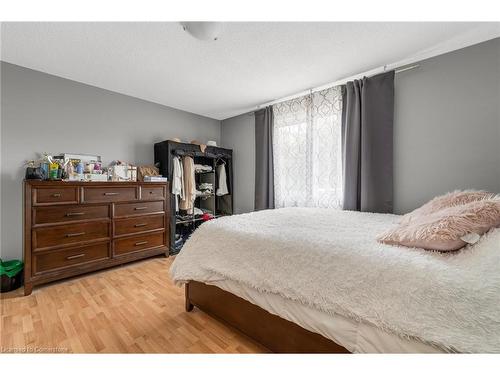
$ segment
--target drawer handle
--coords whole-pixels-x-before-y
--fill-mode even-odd
[[[61,193],[54,193],[53,192],[52,197],[57,198],[61,197]]]
[[[135,246],[137,246],[144,245],[148,243],[148,241],[141,241],[136,243],[135,242]]]
[[[135,207],[134,210],[143,210],[147,209],[147,207]]]
[[[137,223],[139,224],[135,224],[134,227],[143,227],[147,225],[147,223]]]
[[[114,196],[120,194],[117,192],[105,192],[104,195],[109,196]]]
[[[84,212],[69,212],[68,214],[67,212],[65,216],[67,217],[78,216],[84,215]]]
[[[67,260],[70,260],[80,258],[86,255],[84,254],[79,254],[75,255],[66,257]]]
[[[77,233],[69,233],[65,235],[65,236],[69,238],[70,237],[75,237],[83,235],[85,235],[85,232],[81,232]]]

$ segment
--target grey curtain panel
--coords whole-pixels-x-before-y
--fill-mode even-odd
[[[260,210],[274,208],[274,179],[273,156],[273,123],[274,119],[272,106],[269,106],[265,108],[255,112],[255,161],[255,197],[254,206],[255,210]]]
[[[342,116],[343,199],[343,209],[370,212],[393,213],[393,128],[394,106],[394,70],[371,77],[346,83],[342,88],[343,107]]]

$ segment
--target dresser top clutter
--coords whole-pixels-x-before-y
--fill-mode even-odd
[[[160,254],[168,255],[169,233],[168,229],[170,206],[168,197],[169,187],[168,182],[97,182],[24,180],[24,230],[25,294],[30,294],[33,286],[64,278],[73,276]]]

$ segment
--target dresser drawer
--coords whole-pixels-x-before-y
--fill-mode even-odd
[[[102,243],[89,246],[78,247],[69,249],[53,251],[47,253],[37,254],[33,258],[34,263],[33,272],[36,274],[53,271],[86,263],[108,259],[110,256],[109,243]]]
[[[78,203],[78,192],[76,187],[57,187],[55,188],[37,188],[33,189],[33,204],[55,204],[59,203],[66,204],[74,204]]]
[[[157,202],[142,202],[138,203],[116,204],[115,206],[114,217],[121,217],[133,215],[137,215],[153,213],[159,213],[164,211],[164,201],[159,201]]]
[[[33,224],[57,223],[60,222],[81,220],[98,219],[104,219],[109,218],[109,205],[103,205],[101,206],[66,206],[38,207],[33,210]]]
[[[136,236],[119,239],[114,241],[114,255],[116,256],[157,247],[165,245],[165,232],[158,232],[158,233]]]
[[[132,186],[119,187],[118,185],[113,187],[83,187],[82,202],[87,203],[115,202],[124,201],[128,201],[137,200],[137,191],[136,187]]]
[[[115,228],[114,234],[118,236],[121,235],[134,233],[147,231],[150,230],[165,228],[164,215],[150,215],[144,216],[127,219],[118,219],[114,222]]]
[[[68,244],[100,239],[104,240],[109,238],[109,222],[92,222],[87,223],[63,225],[41,228],[37,228],[33,230],[33,249],[39,249],[54,246],[64,245]]]
[[[164,199],[165,195],[165,188],[160,186],[149,187],[146,185],[142,185],[141,188],[141,200],[153,200]]]

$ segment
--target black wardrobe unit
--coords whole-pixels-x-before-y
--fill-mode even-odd
[[[233,183],[232,150],[218,147],[207,146],[203,153],[198,145],[187,143],[181,143],[173,141],[165,141],[154,144],[154,154],[155,164],[159,169],[160,174],[168,178],[172,187],[173,175],[173,159],[176,155],[181,158],[184,156],[192,156],[195,164],[208,165],[212,167],[212,171],[208,172],[195,172],[195,178],[196,186],[202,183],[213,183],[213,194],[197,197],[195,201],[194,206],[212,214],[215,218],[233,214]],[[171,209],[170,232],[170,254],[173,255],[179,252],[184,242],[189,236],[204,220],[200,216],[188,215],[181,210],[176,213],[175,196],[170,192],[170,205]],[[217,165],[224,164],[226,172],[226,180],[229,194],[217,197],[216,192],[218,188],[219,178],[217,171]]]

